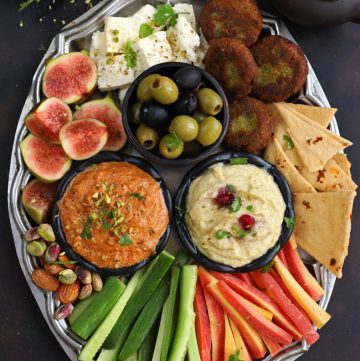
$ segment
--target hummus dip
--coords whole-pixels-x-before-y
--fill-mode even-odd
[[[104,162],[92,166],[76,175],[69,185],[58,205],[61,224],[68,242],[75,252],[93,264],[101,268],[118,268],[132,266],[148,258],[154,251],[169,222],[168,212],[159,183],[147,173],[134,165],[124,162]]]
[[[250,164],[226,165],[220,163],[211,167],[191,183],[187,194],[185,222],[194,243],[203,254],[212,260],[233,267],[240,267],[247,264],[265,254],[277,241],[280,235],[286,207],[280,191],[270,174],[258,167]]]

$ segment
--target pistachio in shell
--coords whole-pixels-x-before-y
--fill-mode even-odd
[[[61,249],[58,243],[54,242],[47,248],[45,255],[45,262],[49,264],[50,264],[54,263],[57,259],[61,251]]]
[[[34,227],[28,230],[24,233],[23,238],[26,242],[29,242],[37,240],[41,238],[38,231],[38,227]]]
[[[92,293],[93,289],[92,284],[87,284],[83,285],[80,291],[78,298],[80,300],[82,300],[89,297]]]
[[[55,242],[55,235],[51,225],[46,223],[45,223],[38,225],[38,232],[41,238],[50,243]]]
[[[94,272],[92,274],[92,286],[94,291],[98,292],[102,290],[103,286],[103,282],[99,274]]]
[[[57,320],[61,320],[67,318],[72,312],[74,308],[74,306],[70,303],[66,304],[64,304],[60,306],[55,310],[54,314],[54,318]]]
[[[44,245],[39,241],[33,241],[28,243],[26,249],[28,254],[37,257],[43,256],[46,250],[46,245],[44,248]]]
[[[64,271],[59,272],[59,281],[64,284],[70,284],[76,281],[77,280],[77,276],[75,272],[73,270],[69,269],[62,270]]]
[[[82,284],[91,284],[92,280],[91,272],[83,267],[81,266],[76,266],[75,268],[75,272],[78,278]]]

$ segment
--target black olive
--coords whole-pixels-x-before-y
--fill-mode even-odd
[[[174,74],[173,79],[178,86],[181,91],[188,90],[188,91],[192,90],[196,88],[200,85],[202,76],[201,75],[200,71],[195,68],[191,67],[185,67],[180,69]]]
[[[152,99],[143,103],[141,107],[140,114],[140,121],[146,125],[155,128],[164,124],[169,121],[169,112],[167,108],[159,103]]]
[[[190,92],[183,92],[179,97],[177,101],[173,104],[171,108],[172,116],[183,115],[190,115],[196,110],[198,105],[198,101],[196,95]]]

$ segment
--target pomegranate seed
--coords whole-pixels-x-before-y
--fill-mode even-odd
[[[238,220],[241,225],[243,229],[247,231],[252,229],[255,224],[255,218],[250,215],[246,214],[245,214],[241,216],[240,216]]]
[[[227,187],[223,187],[219,189],[217,194],[215,198],[215,201],[219,207],[226,207],[231,205],[234,199],[234,195],[232,192],[231,193]]]

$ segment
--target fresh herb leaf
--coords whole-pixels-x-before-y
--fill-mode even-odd
[[[235,197],[229,208],[231,213],[234,213],[240,210],[242,203],[242,202],[240,198],[241,197]]]
[[[72,260],[65,260],[63,261],[59,260],[54,262],[51,264],[59,265],[74,264],[78,263],[77,262]]]
[[[231,235],[231,233],[227,231],[220,229],[218,230],[217,230],[215,234],[216,238],[216,239],[220,240],[225,238],[229,238]]]
[[[107,216],[109,219],[113,219],[115,217],[115,213],[114,210],[110,210],[107,214]]]
[[[261,270],[261,273],[268,273],[272,268],[276,262],[274,261],[276,260],[272,260],[264,266]]]
[[[227,185],[226,186],[227,191],[231,192],[229,193],[234,193],[235,189],[234,191],[234,186],[233,186],[229,184]]]
[[[240,238],[244,238],[249,232],[249,231],[244,230],[240,228],[234,228],[233,231],[235,235],[236,236]]]
[[[236,158],[231,158],[230,160],[230,164],[233,165],[247,164],[248,162],[248,158],[246,157],[238,157]]]
[[[154,15],[154,21],[157,26],[170,26],[174,27],[176,25],[178,17],[178,14],[175,12],[170,4],[160,4],[156,6],[157,11]]]
[[[110,228],[110,224],[108,222],[104,222],[101,224],[101,228],[104,230],[109,230]]]
[[[289,136],[285,134],[284,136],[283,134],[283,141],[284,139],[287,143],[287,147],[290,151],[291,150],[294,148],[294,144],[292,139],[289,137],[291,136]]]
[[[253,213],[254,211],[254,206],[253,205],[249,205],[245,208],[250,212]]]
[[[292,229],[293,228],[295,224],[295,220],[293,218],[285,217],[284,216],[284,220],[288,229]]]
[[[151,26],[148,24],[146,23],[144,23],[140,25],[139,31],[139,35],[140,39],[145,38],[153,34],[153,30]]]
[[[131,238],[130,237],[127,233],[125,233],[120,237],[119,242],[119,244],[123,246],[124,245],[131,245],[133,243]]]
[[[170,150],[175,150],[179,148],[183,145],[183,141],[174,133],[170,133],[166,138],[166,147]]]
[[[239,359],[240,351],[236,351],[235,353],[229,356],[228,361],[244,361]]]
[[[92,237],[91,228],[93,220],[93,218],[94,217],[90,216],[86,219],[83,230],[80,235],[81,238],[86,239],[91,239]]]
[[[136,64],[136,53],[132,48],[130,39],[124,43],[123,48],[126,64],[127,68],[133,68]]]
[[[130,196],[130,197],[134,199],[135,198],[136,198],[140,200],[144,199],[145,197],[137,192],[133,192],[135,193],[131,193]]]

